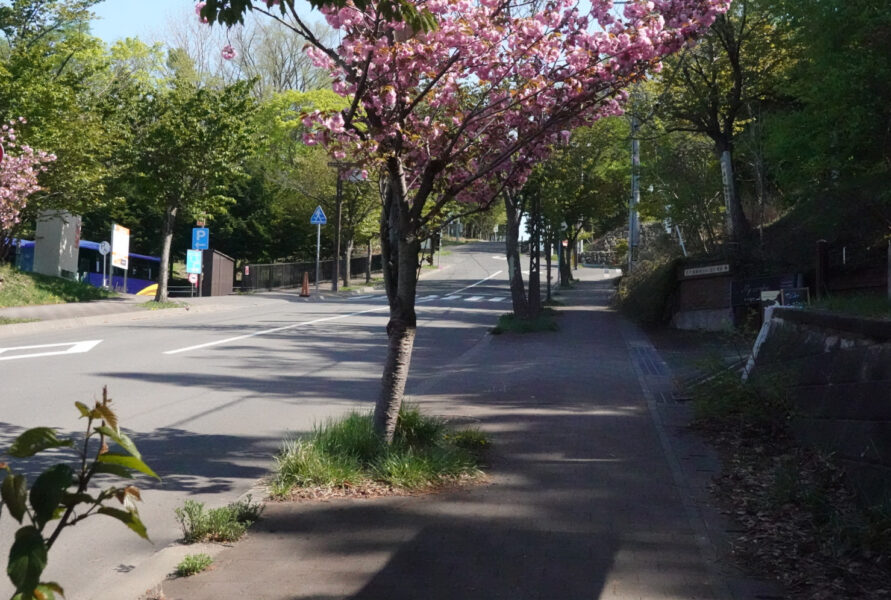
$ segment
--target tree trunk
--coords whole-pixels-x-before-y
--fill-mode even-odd
[[[370,284],[372,276],[372,269],[373,251],[372,242],[369,238],[367,245],[367,260],[366,265],[365,280],[366,284]]]
[[[529,314],[531,318],[537,317],[541,312],[542,306],[540,292],[540,261],[541,247],[540,198],[534,198],[531,203],[529,214],[530,231],[529,252],[529,262],[530,268],[529,272],[528,297]]]
[[[168,286],[170,267],[170,256],[175,220],[177,212],[177,207],[168,205],[165,210],[165,216],[162,222],[162,247],[158,287],[155,298],[155,302],[166,302],[168,298]]]
[[[352,237],[346,241],[346,246],[344,252],[343,281],[343,287],[349,287],[352,278],[351,269],[351,259],[354,243]]]
[[[334,248],[333,257],[334,255],[332,279],[332,291],[336,292],[338,289],[339,271],[339,267],[341,256],[342,211],[342,180],[339,168],[337,174],[338,176],[336,194],[336,222]]]
[[[388,346],[379,398],[376,404],[373,419],[375,432],[388,443],[392,442],[405,389],[416,331],[415,299],[420,248],[417,233],[418,226],[413,221],[407,198],[407,187],[401,162],[395,157],[388,160],[388,184],[381,217],[381,237],[384,280],[389,302],[390,318],[387,326]]]
[[[544,246],[544,250],[546,258],[546,301],[549,302],[552,300],[552,247],[550,235],[546,235],[546,240]]]
[[[570,282],[572,281],[571,266],[569,260],[569,246],[564,247],[562,239],[558,241],[558,253],[560,276],[560,283],[561,287],[569,286]]]
[[[749,224],[743,211],[741,199],[736,181],[736,176],[732,160],[732,149],[729,143],[719,144],[717,149],[721,165],[725,206],[725,227],[729,242],[741,242],[747,235],[749,231]]]
[[[506,236],[506,255],[508,266],[512,302],[514,315],[518,318],[526,319],[530,317],[530,312],[523,280],[519,252],[519,230],[521,218],[521,212],[519,208],[517,196],[505,190],[503,197],[507,217]]]

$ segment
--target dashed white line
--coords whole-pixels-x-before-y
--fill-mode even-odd
[[[489,299],[489,302],[500,302],[506,299],[503,297],[495,297]]]
[[[469,302],[477,302],[483,299],[483,296],[472,296],[464,299],[464,301]]]

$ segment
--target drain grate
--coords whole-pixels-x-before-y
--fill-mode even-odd
[[[655,348],[639,346],[631,348],[632,359],[638,364],[643,372],[648,375],[659,376],[668,376],[668,370]]]

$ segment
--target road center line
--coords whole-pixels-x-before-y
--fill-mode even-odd
[[[500,270],[475,283],[455,291],[451,292],[453,294],[457,294],[471,288],[475,287],[496,276],[502,273],[504,271]]]
[[[342,315],[320,318],[312,320],[260,331],[206,343],[173,350],[167,351],[162,354],[171,355],[229,343],[258,336],[269,334],[296,328],[302,326],[312,325],[317,323],[344,319],[355,316],[388,310],[390,306],[385,306]]]

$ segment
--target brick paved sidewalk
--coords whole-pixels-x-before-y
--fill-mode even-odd
[[[609,284],[581,283],[566,294],[557,334],[493,336],[443,368],[437,378],[410,381],[410,397],[427,411],[479,425],[492,439],[490,485],[438,495],[308,503],[272,503],[244,541],[217,554],[215,569],[193,577],[163,582],[165,597],[172,600],[268,599],[283,600],[439,600],[713,599],[752,597],[725,576],[727,569],[717,563],[683,473],[690,465],[681,464],[669,447],[673,435],[654,412],[653,398],[633,347],[641,347],[640,333],[604,306],[611,292]]]

